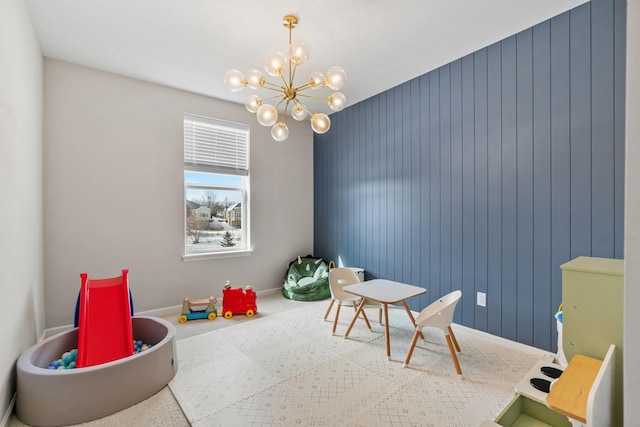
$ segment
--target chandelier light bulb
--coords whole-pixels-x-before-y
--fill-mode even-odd
[[[246,80],[249,87],[253,89],[257,89],[263,86],[265,82],[265,80],[262,74],[258,69],[252,69],[247,72]]]
[[[273,51],[268,54],[266,60],[265,65],[265,69],[268,74],[272,76],[277,77],[281,76],[284,72],[287,65],[287,58],[281,52]]]
[[[345,85],[346,81],[346,72],[341,67],[337,66],[332,66],[327,72],[325,79],[326,85],[330,88],[334,90],[339,90]]]
[[[242,90],[246,84],[246,80],[245,80],[243,75],[241,71],[234,69],[230,69],[232,70],[227,71],[224,78],[225,85],[233,92],[238,92]]]
[[[345,107],[346,103],[346,99],[345,95],[339,92],[336,92],[329,96],[327,100],[328,104],[333,111],[340,111]]]
[[[273,126],[271,130],[271,134],[273,139],[280,142],[284,141],[288,138],[289,134],[289,130],[287,126],[284,122],[278,122]]]
[[[300,65],[306,62],[309,56],[309,49],[305,42],[301,41],[293,41],[290,48],[290,56],[291,62],[296,65]]]
[[[252,113],[256,113],[259,107],[262,105],[263,101],[260,97],[254,94],[251,94],[247,99],[246,104],[245,102],[245,107],[248,111]]]
[[[257,119],[260,124],[264,126],[272,126],[277,122],[278,118],[278,114],[277,109],[273,106],[269,104],[264,104],[258,108],[257,113]]]
[[[316,113],[311,116],[311,126],[314,132],[319,133],[317,134],[322,134],[326,133],[329,129],[331,125],[330,119],[326,114],[322,113]]]
[[[291,115],[295,120],[300,121],[304,120],[307,116],[307,112],[302,106],[298,104],[293,107],[291,111]]]
[[[318,90],[324,86],[325,82],[325,78],[324,74],[318,71],[316,71],[311,74],[309,81],[309,85],[310,84],[312,89],[317,90]]]

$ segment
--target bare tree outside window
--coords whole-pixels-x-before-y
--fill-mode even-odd
[[[219,204],[218,205],[217,198],[217,194],[215,190],[206,190],[203,194],[200,204],[209,208],[214,212],[216,211]]]
[[[204,218],[199,217],[196,211],[192,210],[189,214],[187,218],[187,234],[191,239],[192,243],[196,244],[200,243],[200,239],[204,236],[206,230],[208,230],[209,226],[210,219]]]

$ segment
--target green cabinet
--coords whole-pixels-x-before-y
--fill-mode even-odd
[[[616,345],[615,376],[615,388],[616,424],[622,425],[623,403],[623,367],[622,363],[623,347],[623,312],[624,260],[588,257],[579,257],[562,265],[563,337],[563,349],[569,363],[574,355],[579,354],[603,360],[611,344]]]

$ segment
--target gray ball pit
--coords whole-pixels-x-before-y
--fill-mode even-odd
[[[151,349],[115,361],[83,368],[63,370],[48,370],[50,362],[58,358],[65,352],[77,347],[77,328],[51,337],[33,346],[20,356],[17,365],[17,390],[16,415],[23,423],[40,427],[76,424],[93,420],[118,412],[144,400],[161,390],[174,376],[178,368],[175,338],[175,327],[165,320],[153,317],[135,316],[132,321],[134,339],[153,345]]]

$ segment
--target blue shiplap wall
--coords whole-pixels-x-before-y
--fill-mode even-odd
[[[561,301],[561,264],[580,255],[623,258],[625,0],[595,0],[453,62],[331,116],[332,130],[314,140],[315,254],[366,269],[368,278],[386,278],[425,287],[428,293],[409,302],[412,309],[418,311],[438,297],[458,288],[464,293],[455,318],[458,323],[544,349],[556,350],[555,322],[552,317]],[[474,305],[478,291],[487,292],[487,308]]]

